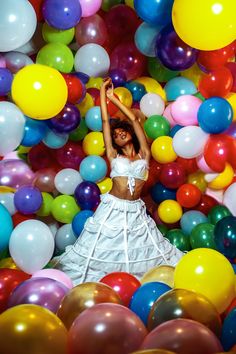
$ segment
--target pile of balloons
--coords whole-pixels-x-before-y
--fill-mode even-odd
[[[215,353],[231,349],[235,344],[235,278],[233,269],[236,258],[236,44],[236,0],[147,0],[10,0],[1,2],[0,9],[0,282],[0,300],[0,337],[7,347],[0,347],[0,353],[20,354],[26,351],[20,343],[28,341],[33,353],[98,353],[102,347],[110,354],[115,346],[116,352],[165,353],[195,354],[198,347],[204,352]],[[130,274],[111,274],[100,281],[116,290],[112,292],[101,285],[73,288],[69,278],[63,273],[52,269],[51,259],[62,252],[78,238],[88,217],[92,216],[100,200],[100,194],[109,192],[112,186],[103,140],[99,90],[105,76],[112,77],[117,98],[136,114],[146,134],[151,150],[150,172],[142,196],[159,229],[169,241],[182,250],[189,251],[174,271],[172,267],[150,270],[142,284]],[[108,102],[109,116],[114,119],[125,118],[115,105]],[[77,312],[74,302],[78,295],[82,304]],[[165,294],[159,301],[156,297]],[[21,341],[22,332],[26,341]]]

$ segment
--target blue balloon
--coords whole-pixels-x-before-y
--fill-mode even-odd
[[[170,131],[169,136],[173,138],[176,133],[182,128],[183,128],[183,126],[176,124],[176,125],[172,127]]]
[[[217,134],[226,131],[229,127],[233,119],[233,110],[230,104],[226,99],[219,97],[212,97],[205,100],[201,105],[198,111],[198,122],[200,127],[206,132],[212,134]]]
[[[21,142],[21,145],[29,147],[36,145],[40,142],[42,141],[46,134],[47,130],[47,125],[43,122],[38,120],[34,120],[27,117],[26,116],[26,120],[24,130],[24,134],[23,138]]]
[[[74,196],[78,205],[84,210],[92,210],[97,207],[100,201],[100,192],[99,188],[95,183],[87,181],[84,181],[79,184],[76,188],[74,194]]]
[[[132,311],[138,315],[145,325],[147,325],[148,319],[149,314],[154,303],[159,297],[168,291],[172,288],[163,283],[159,282],[150,282],[144,284],[136,290],[132,297],[130,302],[129,307]]]
[[[159,183],[155,183],[151,189],[151,196],[155,203],[160,203],[165,200],[169,199],[176,200],[176,190],[166,188],[163,184]]]
[[[101,111],[100,106],[94,106],[88,110],[85,116],[85,120],[87,127],[93,131],[102,131],[102,122]]]
[[[144,22],[137,28],[134,39],[135,40],[135,44],[139,51],[146,56],[151,57],[155,57],[156,38],[161,29],[161,27],[153,26]]]
[[[0,252],[1,252],[7,248],[9,243],[10,237],[14,227],[13,228],[13,223],[12,218],[8,210],[1,204],[0,205]]]
[[[172,8],[174,0],[134,0],[134,7],[139,17],[142,19],[146,22],[153,25],[166,25],[172,22],[171,21]]]
[[[71,74],[75,76],[81,80],[83,84],[87,84],[90,78],[89,75],[86,74],[82,72],[72,72]]]
[[[43,140],[43,143],[50,148],[54,149],[58,149],[62,147],[67,143],[69,136],[69,134],[62,134],[56,133],[49,129],[48,129],[46,133],[46,135]]]
[[[107,171],[107,166],[106,162],[102,157],[95,155],[91,155],[86,157],[81,161],[80,168],[79,172],[83,180],[92,182],[96,182],[103,179],[106,175]]]
[[[231,310],[224,320],[222,329],[221,342],[223,347],[225,351],[229,351],[236,343],[236,308],[235,308]]]
[[[12,75],[11,71],[6,68],[0,68],[0,96],[4,96],[8,94],[10,92],[13,79],[13,75]]]
[[[190,80],[184,77],[175,77],[167,82],[164,88],[165,92],[166,92],[167,98],[168,101],[172,101],[176,100],[179,96],[186,95],[192,95],[196,93],[197,93],[197,89],[194,83]]]
[[[132,96],[134,102],[139,102],[143,96],[147,93],[145,88],[144,85],[134,81],[129,81],[129,82],[125,84],[125,87],[131,92]]]
[[[83,210],[79,212],[78,212],[73,219],[72,224],[72,229],[75,235],[78,237],[81,233],[84,227],[85,223],[89,217],[90,217],[93,215],[93,211],[89,210]]]
[[[187,235],[191,235],[190,234],[194,227],[201,223],[205,223],[208,222],[208,218],[202,212],[195,210],[191,210],[184,213],[180,221],[181,228],[183,232]]]

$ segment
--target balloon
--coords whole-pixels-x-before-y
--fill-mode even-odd
[[[102,129],[102,124],[101,109],[99,106],[96,106],[92,107],[87,111],[85,116],[85,120],[87,127],[93,131],[101,131]]]
[[[140,281],[142,285],[143,284],[150,282],[161,282],[165,284],[170,286],[172,289],[174,285],[174,269],[176,269],[172,266],[166,265],[161,265],[151,269],[146,273],[143,276]]]
[[[30,65],[34,63],[30,57],[23,53],[15,51],[10,51],[12,52],[7,52],[4,56],[4,57],[6,61],[6,66],[13,74],[19,71],[19,70],[25,66]]]
[[[151,152],[154,159],[158,162],[164,164],[171,163],[176,160],[177,156],[173,148],[173,140],[171,137],[167,136],[163,136],[156,138],[152,143],[151,148]]]
[[[39,210],[41,206],[43,201],[41,192],[40,191],[37,187],[29,186],[21,186],[16,192],[14,196],[14,201],[16,209],[23,214],[32,214]]]
[[[159,203],[167,199],[171,199],[176,200],[176,190],[171,189],[167,188],[162,184],[161,183],[157,183],[153,185],[150,192],[151,194],[151,196],[155,203]]]
[[[63,225],[59,228],[58,229],[55,236],[55,243],[56,249],[60,252],[64,252],[67,246],[72,245],[76,242],[76,237],[73,232],[71,224],[66,224],[64,225]]]
[[[156,80],[152,78],[147,76],[142,76],[144,77],[140,77],[135,80],[136,81],[144,85],[145,88],[148,93],[154,93],[162,97],[163,100],[166,101],[166,94],[160,83],[156,81]]]
[[[94,155],[91,155],[84,158],[80,165],[80,174],[83,180],[94,182],[100,181],[101,180],[106,176],[107,170],[107,165],[105,161],[102,157]]]
[[[235,83],[236,75],[236,67],[235,62],[228,62],[224,65],[231,71],[231,73],[233,77],[233,85],[231,90],[233,91],[231,92],[236,92],[236,81]]]
[[[44,123],[44,122],[39,121],[28,118],[27,118],[25,122],[24,131],[24,135],[22,140],[21,143],[24,146],[28,146],[30,147],[36,145],[42,141],[42,140],[45,136],[47,131],[47,127]]]
[[[146,350],[142,350],[130,353],[133,354],[175,354],[175,353],[171,351],[172,352],[162,349],[152,349],[154,350],[150,349],[150,350],[148,349]]]
[[[193,207],[199,203],[201,198],[201,192],[197,187],[192,184],[188,183],[189,184],[184,184],[182,185],[178,188],[176,196],[177,200],[182,207],[189,208]]]
[[[37,212],[37,215],[40,216],[49,216],[51,212],[51,208],[53,200],[53,198],[51,194],[44,192],[42,192],[42,204],[40,208]]]
[[[11,216],[9,212],[4,205],[0,204],[0,221],[1,225],[0,232],[0,252],[7,248],[9,243],[10,237],[13,230],[13,224]]]
[[[71,280],[68,275],[61,271],[56,269],[42,269],[32,274],[32,279],[35,278],[45,278],[52,279],[62,284],[69,289],[72,289],[73,285],[73,284]]]
[[[218,251],[225,255],[227,257],[231,258],[235,258],[236,256],[236,217],[232,216],[225,216],[225,217],[218,221],[216,225],[214,230],[215,240],[216,246]]]
[[[225,67],[223,67],[216,70],[211,71],[209,74],[203,74],[199,82],[199,86],[198,87],[200,92],[205,98],[209,98],[213,96],[218,96],[223,97],[228,96],[226,95],[230,93],[233,83],[233,78],[231,73],[229,69]]]
[[[159,138],[157,137],[169,135],[170,129],[170,125],[167,119],[164,117],[160,115],[152,115],[144,122],[144,126],[145,132],[149,138],[154,139]]]
[[[135,81],[130,81],[125,84],[125,86],[131,93],[132,97],[132,101],[136,102],[138,103],[146,93],[146,90],[144,85]]]
[[[108,34],[106,26],[104,21],[102,17],[101,18],[98,14],[94,14],[94,15],[87,17],[89,18],[84,18],[80,20],[76,27],[76,42],[81,46],[90,43],[95,43],[101,45],[102,45],[106,42],[108,38]]]
[[[232,214],[232,215],[236,216],[236,207],[234,202],[236,194],[236,183],[234,183],[230,185],[226,190],[223,197],[223,204],[229,209]]]
[[[180,222],[181,227],[183,231],[186,235],[190,235],[191,232],[195,226],[202,223],[207,222],[208,219],[207,218],[202,212],[195,210],[189,210],[191,211],[186,211],[183,215]]]
[[[171,109],[171,114],[175,122],[183,126],[194,125],[198,125],[198,118],[197,120],[198,111],[201,105],[202,105],[202,101],[198,98],[194,96],[190,95],[184,95],[178,97],[175,102],[173,102],[170,109]]]
[[[224,320],[222,329],[222,333],[221,340],[224,350],[228,351],[236,344],[235,335],[235,325],[234,327],[236,316],[236,310],[235,308],[231,310]]]
[[[11,215],[12,215],[16,213],[16,209],[14,203],[14,194],[12,193],[7,193],[3,192],[5,193],[0,193],[0,203],[7,209],[10,214]]]
[[[69,329],[76,318],[85,310],[97,304],[102,303],[111,303],[122,304],[121,300],[119,296],[115,291],[105,284],[92,282],[88,282],[76,286],[68,292],[62,301],[57,313],[57,315],[63,322],[67,329]]]
[[[39,51],[36,58],[36,63],[52,67],[57,70],[64,73],[70,73],[73,67],[74,61],[74,57],[72,52],[70,48],[64,44],[55,42],[56,43],[49,43],[42,47]]]
[[[83,141],[83,149],[86,155],[96,155],[100,156],[104,155],[105,149],[103,134],[100,132],[89,132],[85,137]]]
[[[181,76],[186,78],[190,80],[198,87],[200,78],[201,78],[202,74],[202,72],[196,62],[194,65],[187,69],[181,72]],[[195,93],[195,97],[197,95],[199,95],[199,93]],[[199,98],[201,98],[200,96]],[[198,54],[199,56],[199,53]]]
[[[83,101],[86,95],[86,94],[83,82],[75,75],[71,74],[63,74],[64,79],[65,79],[68,91],[68,96],[67,101],[72,104],[78,104],[78,103]],[[78,105],[77,107],[82,115],[83,112],[80,111],[80,107]]]
[[[82,178],[79,172],[74,169],[68,168],[67,169],[63,169],[56,174],[54,181],[56,189],[62,194],[73,195],[76,188],[82,181]]]
[[[57,171],[53,168],[41,168],[43,169],[39,169],[35,174],[34,182],[34,186],[38,188],[41,192],[53,192],[55,189],[54,179],[56,175]]]
[[[101,194],[109,193],[112,188],[113,183],[111,178],[109,177],[105,177],[102,181],[98,182],[97,183],[98,186],[100,190]]]
[[[205,214],[205,215],[209,215],[208,214],[212,207],[213,207],[218,204],[216,200],[210,196],[208,195],[203,195],[202,194],[201,199],[198,205],[194,207],[194,209],[199,211]],[[211,222],[212,224],[212,221]]]
[[[54,218],[58,221],[62,223],[71,223],[76,213],[80,211],[80,209],[75,200],[72,196],[68,195],[58,195],[53,201],[51,209],[51,212]]]
[[[146,93],[142,98],[140,102],[140,108],[144,115],[148,117],[155,115],[162,115],[162,114],[164,111],[165,106],[164,101],[160,95],[153,93]]]
[[[78,237],[82,231],[84,227],[84,225],[87,219],[93,215],[93,211],[89,210],[83,210],[79,212],[74,216],[74,217],[72,221],[72,229],[75,235]]]
[[[155,57],[155,49],[156,39],[158,34],[160,30],[161,29],[157,27],[143,22],[138,28],[135,33],[135,37],[134,38],[136,47],[137,47],[140,52],[146,56],[151,57]]]
[[[163,65],[159,59],[150,57],[149,59],[148,57],[148,71],[152,78],[156,79],[158,81],[162,82],[166,82],[175,77],[178,76],[179,72],[178,71],[174,71],[167,68]]]
[[[75,190],[74,194],[76,201],[81,208],[82,209],[86,209],[91,210],[98,206],[98,205],[100,201],[100,191],[97,185],[93,182],[87,181],[83,181],[85,182],[80,183]]]
[[[217,309],[219,313],[222,313],[229,305],[235,296],[235,277],[233,269],[229,261],[221,254],[215,250],[204,248],[200,248],[191,251],[181,258],[176,267],[174,278],[175,288],[180,288],[197,292],[207,297]]]
[[[165,236],[170,242],[173,245],[182,251],[189,251],[191,248],[190,244],[190,240],[188,236],[183,233],[182,230],[178,229],[172,229],[168,231]]]
[[[200,128],[201,127],[195,126],[188,126],[181,129],[174,135],[173,140],[173,146],[174,150],[178,156],[185,158],[193,158],[198,156],[203,152],[206,142],[208,141],[209,135]]]
[[[164,87],[165,92],[166,92],[168,102],[169,101],[173,101],[182,95],[192,95],[196,93],[197,93],[197,89],[194,83],[190,80],[184,77],[175,77],[168,81]]]
[[[35,119],[47,119],[51,118],[59,113],[65,105],[67,98],[67,87],[65,81],[60,73],[53,68],[38,64],[34,64],[25,67],[17,72],[13,80],[12,89],[12,98],[25,115]]]
[[[166,187],[172,189],[176,189],[180,187],[184,182],[185,184],[186,176],[185,171],[181,164],[177,162],[173,162],[165,164],[161,167],[161,169],[159,177],[161,183]]]
[[[100,279],[100,282],[105,284],[109,286],[115,291],[117,292],[122,302],[122,304],[128,307],[133,296],[135,292],[141,285],[138,279],[132,275],[128,273],[124,272],[113,272],[109,274]]]
[[[0,95],[2,96],[6,95],[10,92],[11,88],[11,83],[12,85],[13,76],[9,69],[4,68],[0,68]]]
[[[131,108],[133,101],[132,95],[130,91],[125,87],[116,87],[114,90],[115,95],[117,96],[121,103],[122,103],[128,107]]]
[[[53,129],[55,132],[62,133],[68,133],[72,131],[78,127],[80,122],[80,113],[78,109],[75,105],[68,103],[67,103],[60,113],[49,120],[49,127]]]
[[[109,71],[109,76],[111,79],[113,83],[114,87],[119,87],[124,85],[127,79],[125,73],[122,69],[113,69]]]
[[[211,224],[206,222],[203,222],[194,227],[191,232],[190,237],[190,242],[193,249],[198,248],[206,248],[217,249],[216,244],[214,238],[214,225]]]
[[[236,26],[233,14],[236,9],[236,5],[234,0],[228,0],[225,2],[221,0],[214,4],[211,0],[195,0],[191,3],[187,0],[178,0],[174,2],[172,10],[172,19],[174,27],[177,33],[183,41],[195,48],[203,50],[213,50],[222,48],[232,42],[235,38]],[[209,32],[208,30],[210,25],[211,31]]]
[[[69,331],[69,350],[71,354],[81,353],[86,354],[110,353],[112,348],[118,352],[126,354],[138,349],[147,333],[147,331],[141,320],[131,311],[125,307],[118,304],[100,303],[84,311],[74,322]],[[89,343],[87,339],[89,335]]]
[[[229,66],[227,65],[231,63],[227,63],[228,60],[234,57],[234,45],[230,44],[220,49],[209,51],[200,51],[197,60],[199,66],[204,68],[204,71],[210,71],[218,69],[223,67],[224,65],[230,69],[230,64]]]
[[[155,301],[151,309],[148,320],[148,327],[149,331],[150,331],[162,324],[162,323],[179,318],[193,320],[197,322],[202,324],[207,327],[219,338],[221,334],[221,319],[219,314],[216,309],[210,301],[204,296],[195,292],[183,289],[173,289],[165,294],[160,298]]]
[[[214,225],[216,225],[216,223],[227,216],[231,216],[232,215],[230,211],[226,206],[222,205],[217,205],[213,207],[212,207],[210,211],[209,210],[208,218],[210,223]]]
[[[158,207],[158,215],[163,222],[171,224],[176,222],[180,220],[183,212],[181,207],[179,203],[173,200],[166,200],[162,202],[161,202]]]
[[[140,17],[146,22],[152,25],[165,25],[171,22],[171,11],[173,3],[173,0],[161,1],[149,0],[151,1],[146,2],[143,0],[134,0],[134,7],[139,17]]]
[[[64,326],[57,316],[50,311],[40,306],[36,305],[27,304],[25,305],[20,305],[9,309],[2,314],[0,318],[0,339],[2,344],[1,346],[0,353],[19,354],[25,354],[25,347],[26,343],[32,354],[40,353],[49,354],[53,352],[60,354],[67,354],[67,332]]]
[[[222,190],[223,188],[227,188],[233,181],[234,175],[234,171],[231,165],[227,163],[226,162],[224,171],[219,174],[209,174],[205,175],[205,179],[207,180],[208,175],[211,179],[211,175],[212,175],[213,179],[208,183],[208,187],[217,190]]]
[[[72,42],[73,39],[75,34],[75,28],[73,27],[65,30],[61,30],[50,26],[45,22],[43,24],[42,31],[42,35],[45,42],[50,43],[59,43],[67,45]]]
[[[82,11],[82,17],[86,17],[94,15],[100,8],[102,3],[102,0],[80,0],[80,3]]]
[[[20,186],[32,184],[34,176],[34,174],[28,165],[22,160],[13,159],[11,160],[4,160],[0,161],[0,185],[3,186],[9,186],[9,187],[18,189]]]

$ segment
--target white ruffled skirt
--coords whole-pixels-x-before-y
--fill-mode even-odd
[[[116,271],[124,271],[132,274],[139,279],[150,269],[158,265],[166,264],[175,266],[184,253],[171,244],[159,231],[153,219],[147,214],[145,204],[141,199],[132,201],[120,199],[108,193],[101,195],[101,202],[92,217],[88,218],[85,224],[84,229],[73,246],[67,246],[63,254],[55,258],[55,268],[59,269],[66,273],[72,280],[75,285],[89,281],[95,282],[100,280],[104,276],[109,273]]]

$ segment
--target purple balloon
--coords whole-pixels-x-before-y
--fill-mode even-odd
[[[88,75],[82,72],[73,72],[70,74],[72,74],[81,80],[83,84],[84,82],[84,84],[88,83],[88,82],[90,78]]]
[[[127,79],[124,71],[120,69],[112,69],[114,70],[110,70],[109,75],[112,80],[114,87],[117,87],[124,86],[125,83]]]
[[[37,187],[29,186],[23,186],[18,189],[14,195],[14,203],[17,210],[23,214],[31,214],[37,212],[40,208],[43,202],[42,195],[40,191]]]
[[[76,26],[76,25],[80,20],[82,13],[81,6],[79,0],[45,0],[43,3],[42,10],[43,16],[46,22],[51,26],[58,29],[64,30],[69,29]]]
[[[32,184],[34,178],[34,174],[30,168],[23,160],[17,159],[11,159],[7,160],[4,160],[0,161],[0,185],[2,186],[6,186],[18,189],[20,187],[24,185],[28,185]]]
[[[99,204],[100,200],[100,192],[99,188],[95,183],[87,181],[83,181],[85,182],[80,183],[75,190],[74,195],[76,201],[81,208],[82,209],[92,210],[93,209]]]
[[[0,96],[2,96],[6,95],[10,92],[13,79],[13,76],[9,69],[4,68],[0,68]]]
[[[236,121],[233,121],[229,127],[224,133],[231,136],[235,139],[236,139]]]
[[[63,284],[53,279],[47,278],[32,278],[23,282],[14,289],[9,298],[8,303],[8,308],[22,304],[32,304],[41,306],[48,309],[54,313],[56,313],[58,309],[62,299],[70,290]]]
[[[78,109],[75,105],[68,103],[67,103],[60,113],[49,120],[49,127],[53,129],[55,132],[62,133],[68,133],[72,131],[78,127],[80,123],[81,118],[80,117],[80,113]]]
[[[81,161],[82,161],[85,156],[85,154],[81,146],[77,143],[69,141],[68,143],[61,148],[57,149],[55,154],[58,162],[62,167],[66,168],[79,169]]]
[[[198,54],[198,50],[191,47],[182,41],[178,36],[174,30],[173,25],[168,25],[162,29],[159,33],[157,37],[156,44],[156,55],[163,65],[169,69],[178,71],[185,70],[191,67],[195,62]]]

